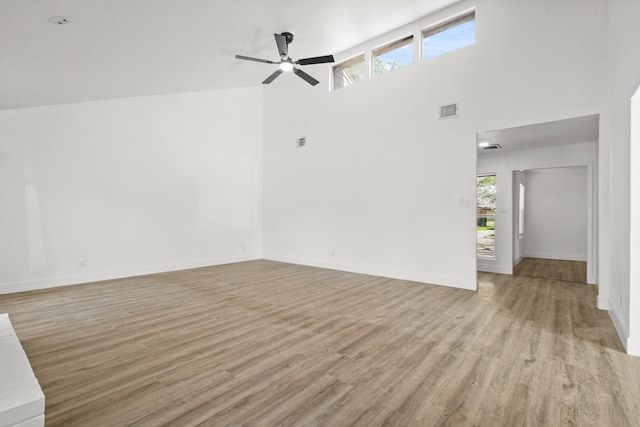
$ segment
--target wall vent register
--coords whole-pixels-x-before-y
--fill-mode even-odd
[[[458,105],[459,104],[455,103],[454,104],[444,105],[445,106],[440,106],[439,116],[441,119],[452,118],[457,117],[459,110]]]

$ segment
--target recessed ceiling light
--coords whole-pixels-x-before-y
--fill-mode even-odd
[[[50,18],[49,19],[49,23],[55,24],[58,25],[64,25],[68,23],[69,23],[69,19],[67,17],[61,16],[54,16]]]
[[[479,147],[484,148],[488,147],[491,144],[488,142],[480,142],[478,145]]]

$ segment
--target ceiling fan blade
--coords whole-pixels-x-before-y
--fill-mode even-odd
[[[280,34],[274,34],[274,35],[277,45],[280,57],[284,59],[288,59],[288,46],[285,35]]]
[[[277,64],[277,62],[273,62],[273,61],[256,58],[240,55],[235,55],[236,60],[237,59],[246,60],[264,63],[271,64]]]
[[[328,56],[323,56],[307,58],[301,59],[297,61],[296,60],[296,64],[301,65],[308,65],[326,63],[330,63],[334,62],[334,58],[333,55],[326,55]]]
[[[306,81],[310,84],[314,86],[318,84],[320,82],[308,74],[301,70],[297,68],[292,69],[296,75],[297,75]]]
[[[269,84],[274,80],[281,74],[283,73],[283,71],[279,69],[273,73],[266,79],[261,83],[265,84]]]

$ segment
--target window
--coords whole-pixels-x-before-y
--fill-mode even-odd
[[[402,31],[411,31],[413,34],[372,49],[370,45],[364,47],[364,53],[335,65],[331,70],[333,83],[332,90],[336,90],[375,76],[379,76],[412,64],[419,60],[424,60],[475,43],[475,11],[466,11],[425,29],[427,19],[421,24],[415,24],[417,28]],[[422,55],[415,54],[421,47]]]
[[[367,70],[365,66],[365,58],[364,53],[358,56],[343,62],[333,67],[333,86],[334,90],[337,89],[352,85],[364,79],[367,74]]]
[[[373,75],[379,75],[387,73],[414,63],[414,59],[413,36],[410,36],[373,50]]]
[[[422,50],[422,59],[426,59],[432,57],[475,43],[475,12],[459,17],[444,23],[423,31]]]
[[[521,183],[520,182],[519,189],[519,236],[522,237],[524,236],[524,220],[525,198],[525,186]]]
[[[487,259],[495,259],[495,229],[496,191],[496,175],[483,175],[477,177],[477,257]]]

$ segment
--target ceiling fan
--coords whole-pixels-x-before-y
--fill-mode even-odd
[[[269,84],[284,72],[292,72],[313,86],[317,85],[319,81],[300,69],[295,67],[295,65],[302,65],[300,66],[335,62],[333,56],[329,55],[316,57],[306,58],[295,61],[289,57],[288,46],[293,40],[294,36],[291,32],[284,32],[280,34],[274,34],[279,54],[281,58],[279,62],[239,55],[234,56],[238,59],[246,60],[270,64],[278,64],[279,68],[261,83]]]

